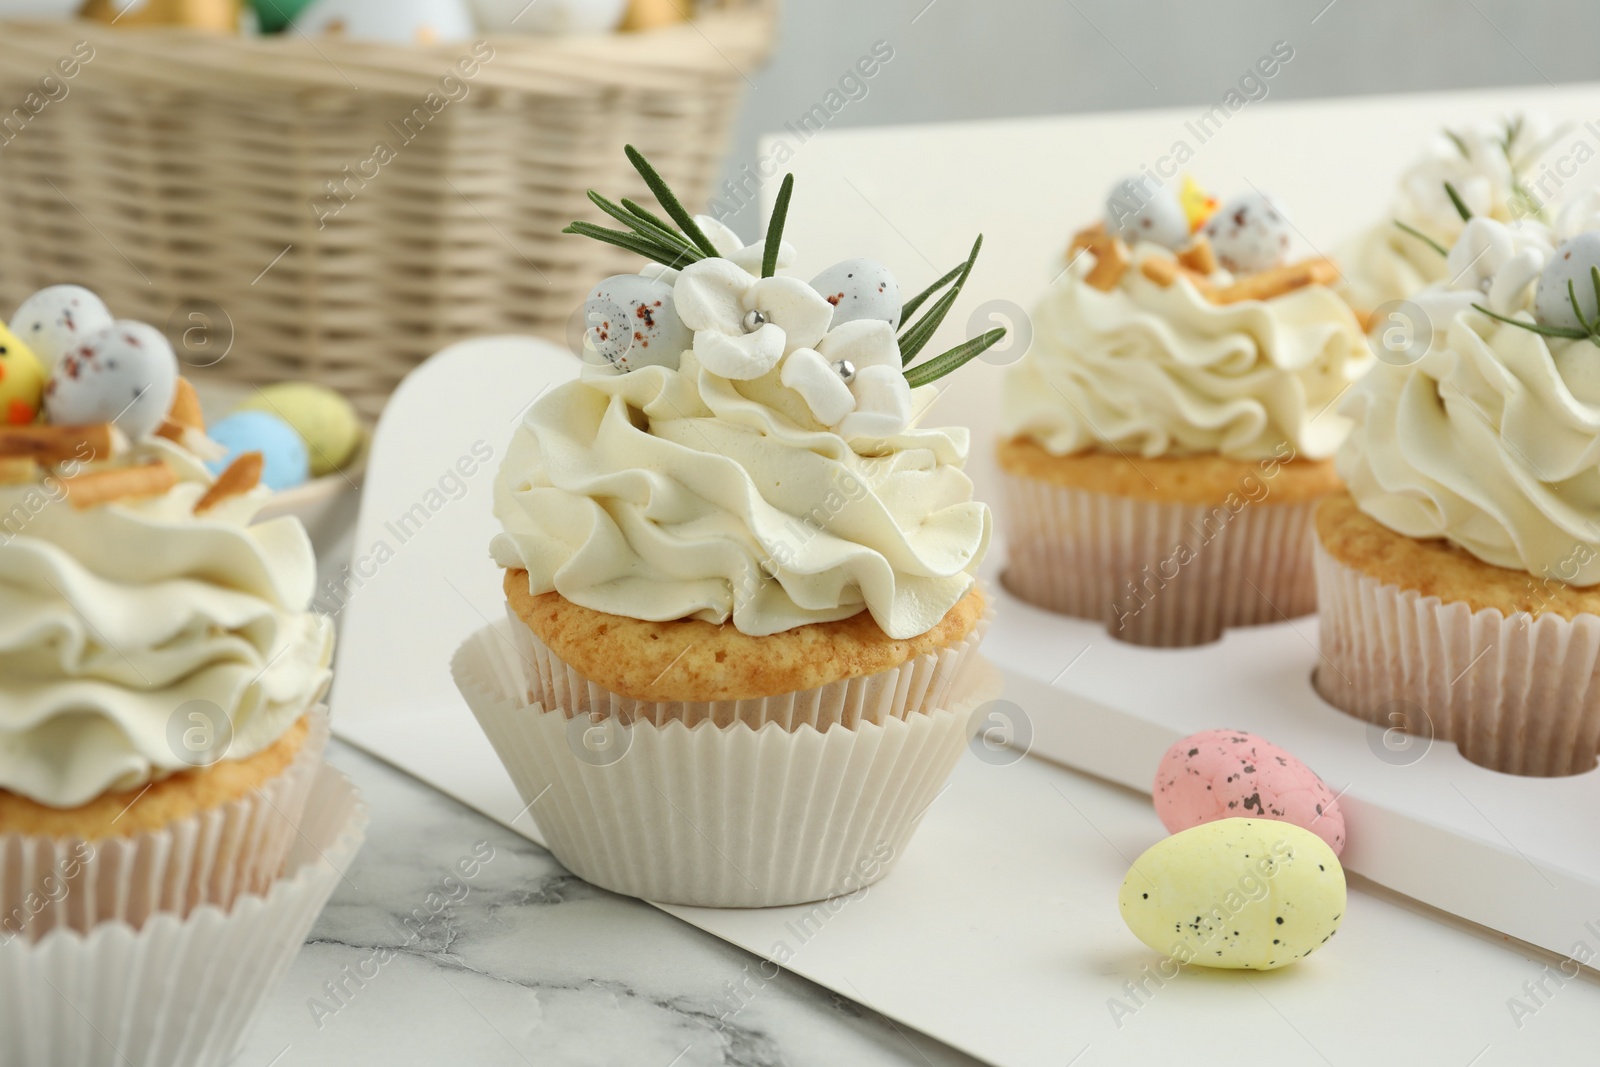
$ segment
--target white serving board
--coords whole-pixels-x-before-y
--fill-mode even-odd
[[[1147,799],[1132,791],[1031,758],[999,766],[967,756],[891,875],[832,913],[805,907],[748,911],[666,908],[670,913],[754,953],[787,957],[787,968],[981,1059],[1005,1066],[1157,1062],[1179,1056],[1193,1064],[1234,1064],[1244,1041],[1284,1064],[1542,1062],[1589,1048],[1600,1030],[1600,986],[1588,972],[1564,985],[1518,1028],[1506,1005],[1546,964],[1513,943],[1355,880],[1344,928],[1329,949],[1293,969],[1257,975],[1191,970],[1134,1002],[1123,987],[1159,960],[1126,933],[1114,897],[1130,860],[1164,835]],[[401,385],[377,431],[355,546],[360,581],[346,605],[332,701],[336,733],[537,841],[533,822],[449,678],[449,656],[468,633],[503,613],[498,572],[488,557],[491,479],[514,423],[531,398],[575,372],[573,357],[540,341],[489,339],[456,346],[425,364]],[[1137,782],[1172,735],[1171,729],[1021,680],[1014,691],[1037,727],[1036,745],[1075,759],[1079,749],[1101,753],[1101,775]],[[494,458],[476,464],[457,500],[439,492],[441,477],[487,445]],[[1560,951],[1583,939],[1600,951],[1600,913],[1592,930],[1575,926]],[[1006,659],[1017,636],[1009,626],[988,648]],[[1549,816],[1577,822],[1589,813],[1568,810]],[[1113,1016],[1113,997],[1138,1011]]]

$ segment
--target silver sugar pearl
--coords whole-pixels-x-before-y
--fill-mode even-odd
[[[753,333],[769,322],[768,316],[759,309],[753,309],[746,314],[742,323],[743,328],[746,333]]]
[[[838,373],[842,380],[847,384],[852,382],[856,376],[857,371],[854,365],[848,360],[841,360],[836,362],[832,365],[834,370]]]

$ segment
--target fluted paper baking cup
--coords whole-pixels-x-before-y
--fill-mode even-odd
[[[1316,592],[1311,555],[1313,516],[1318,501],[1246,503],[1241,507],[1150,501],[1060,486],[1002,471],[1008,557],[1004,585],[1016,596],[1047,610],[1102,622],[1113,637],[1136,644],[1159,647],[1191,646],[1219,640],[1226,628],[1259,625],[1314,612]]]
[[[206,904],[185,917],[162,912],[137,929],[118,921],[102,922],[87,933],[61,928],[34,942],[16,938],[0,946],[0,1067],[212,1067],[233,1056],[269,994],[280,982],[363,840],[368,815],[352,782],[326,765],[314,768],[305,813],[282,874],[262,894],[239,895],[230,911]]]
[[[1555,613],[1506,615],[1494,609],[1473,610],[1464,602],[1449,602],[1384,583],[1332,557],[1319,543],[1315,548],[1322,658],[1316,672],[1316,686],[1323,699],[1342,711],[1378,725],[1455,743],[1467,759],[1500,772],[1531,776],[1572,775],[1592,769],[1600,748],[1600,615],[1581,614],[1571,621]]]
[[[242,894],[264,892],[278,876],[293,844],[330,735],[327,707],[319,705],[309,710],[310,728],[299,752],[284,771],[246,796],[228,804],[175,821],[157,831],[95,841],[20,834],[0,834],[0,939],[37,940],[60,925],[81,932],[115,919],[137,929],[156,913],[172,913],[181,917],[205,903],[227,908]]]
[[[823,731],[836,724],[854,729],[864,722],[877,723],[943,707],[959,685],[993,619],[993,605],[988,600],[973,630],[957,643],[913,659],[893,669],[777,696],[704,702],[674,701],[650,702],[627,697],[595,684],[563,661],[507,606],[511,638],[520,657],[530,666],[527,702],[631,722],[644,719],[659,727],[675,719],[692,726],[705,719],[723,727],[740,721],[756,729],[772,721],[790,732],[804,725]]]
[[[509,620],[478,631],[458,650],[452,665],[456,682],[512,778],[556,857],[574,873],[606,889],[659,902],[714,907],[763,907],[807,902],[857,891],[885,875],[904,849],[922,815],[938,796],[975,728],[975,710],[999,692],[998,675],[969,648],[951,665],[951,681],[915,682],[931,666],[917,662],[884,673],[873,685],[843,688],[855,703],[830,714],[833,723],[821,731],[804,721],[790,727],[775,719],[754,728],[752,708],[738,709],[725,726],[708,714],[654,720],[644,713],[624,718],[623,706],[589,683],[576,684],[563,664],[559,684],[524,656]],[[904,702],[924,700],[931,687],[945,694],[939,706],[905,712]],[[828,701],[805,699],[795,706],[832,706]]]

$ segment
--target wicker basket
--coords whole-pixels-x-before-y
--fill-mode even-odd
[[[774,0],[706,9],[694,23],[648,33],[566,38],[498,35],[484,42],[409,48],[300,37],[230,38],[169,29],[131,29],[84,22],[0,23],[0,306],[5,312],[42,285],[73,280],[99,292],[118,315],[164,325],[193,373],[247,383],[308,378],[342,391],[370,416],[376,414],[402,376],[425,357],[463,336],[533,331],[559,340],[590,286],[604,275],[638,268],[637,257],[558,231],[574,218],[601,219],[584,194],[591,187],[644,200],[648,195],[620,149],[636,143],[691,204],[703,201],[716,178],[740,93],[773,38]],[[476,49],[493,49],[469,78],[456,65]]]

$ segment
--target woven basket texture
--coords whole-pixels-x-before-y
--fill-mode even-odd
[[[411,367],[448,344],[470,336],[530,332],[563,341],[586,293],[599,278],[639,267],[632,254],[558,231],[572,219],[606,220],[584,195],[589,188],[648,202],[649,194],[621,151],[635,143],[689,204],[702,203],[714,185],[741,94],[772,43],[774,0],[703,9],[694,22],[644,33],[558,38],[525,35],[410,48],[298,36],[228,37],[170,28],[129,28],[85,22],[0,23],[0,314],[42,286],[71,280],[99,292],[117,315],[165,327],[190,375],[248,385],[307,378],[341,391],[372,417]]]

